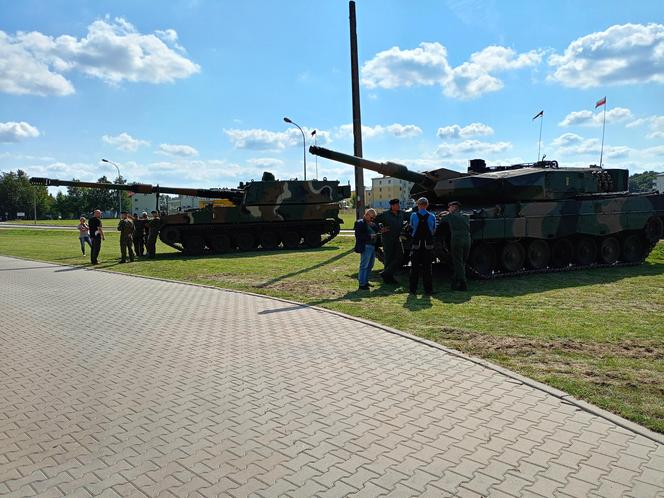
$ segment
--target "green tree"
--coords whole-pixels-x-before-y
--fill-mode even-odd
[[[91,212],[98,208],[103,211],[112,210],[117,210],[118,202],[117,191],[95,188],[86,189],[83,189],[84,203],[84,212]],[[104,183],[109,184],[111,183],[106,176],[103,176],[97,180],[97,183]]]
[[[630,192],[645,192],[653,190],[656,179],[657,173],[653,171],[647,171],[642,173],[638,173],[630,176],[628,182],[628,188]]]
[[[24,212],[27,219],[34,219],[35,209],[36,209],[37,218],[44,217],[50,214],[51,204],[51,199],[45,186],[34,186],[29,183],[29,178],[25,172],[18,169],[16,173],[12,172],[4,173],[0,174],[0,216],[12,219],[17,218],[17,213]]]

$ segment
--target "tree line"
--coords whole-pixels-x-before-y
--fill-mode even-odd
[[[76,219],[81,216],[89,216],[95,208],[104,211],[118,211],[118,190],[93,189],[76,187],[67,187],[67,193],[60,191],[55,196],[49,194],[47,186],[37,186],[29,183],[29,177],[22,169],[15,172],[0,173],[0,218],[7,220],[15,219],[19,217],[18,213],[24,213],[25,219],[35,219],[35,208],[37,219]],[[128,210],[131,206],[127,191],[120,191],[122,208]],[[126,180],[120,177],[110,181],[106,176],[102,176],[97,183],[109,183],[125,184]]]

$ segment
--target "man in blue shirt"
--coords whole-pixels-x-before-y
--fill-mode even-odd
[[[369,277],[375,261],[375,245],[377,237],[377,228],[374,222],[376,215],[376,210],[369,208],[362,219],[356,221],[354,226],[355,238],[355,243],[354,252],[361,255],[360,263],[358,273],[359,290],[369,290],[371,285],[369,283]]]
[[[409,288],[411,294],[416,294],[420,274],[422,274],[422,278],[425,294],[433,294],[432,279],[432,270],[433,252],[434,246],[433,237],[436,227],[436,222],[435,215],[427,210],[429,200],[423,197],[417,200],[417,211],[411,214],[410,223],[412,230],[411,250],[410,254],[411,264]]]

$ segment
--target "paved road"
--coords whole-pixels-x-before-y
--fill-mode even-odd
[[[0,257],[0,495],[27,495],[182,496],[445,496],[664,496],[664,446],[555,397],[452,354],[366,324],[315,309],[238,293]]]

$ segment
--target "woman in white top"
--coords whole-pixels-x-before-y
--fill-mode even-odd
[[[80,217],[80,222],[77,227],[79,231],[79,239],[81,247],[82,254],[85,255],[85,243],[92,247],[91,239],[89,233],[89,228],[86,222],[87,221],[85,217]]]

